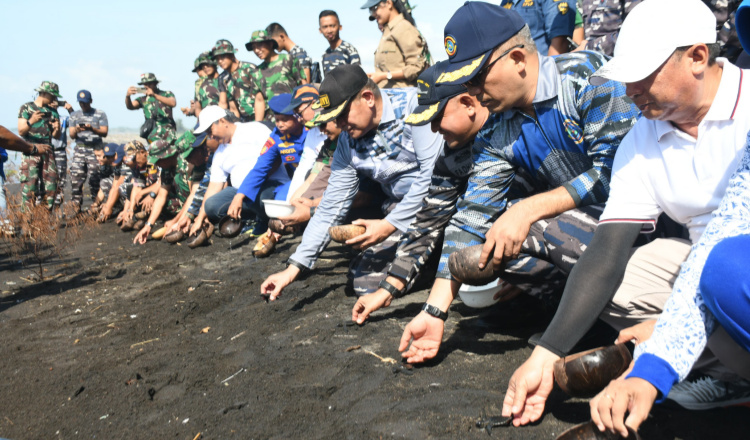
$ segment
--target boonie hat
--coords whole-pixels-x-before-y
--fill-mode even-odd
[[[216,66],[216,63],[211,56],[210,52],[206,51],[201,53],[194,62],[194,68],[191,72],[197,72],[201,64],[207,64],[211,65]]]
[[[80,102],[87,103],[91,103],[92,101],[91,93],[89,91],[85,90],[80,90],[77,94],[77,101]]]
[[[277,41],[270,37],[265,30],[257,30],[252,33],[251,37],[249,42],[244,45],[248,51],[252,51],[252,44],[258,42],[271,42],[274,49],[278,49],[278,45]]]
[[[403,121],[407,124],[418,126],[425,125],[431,122],[444,108],[447,102],[452,98],[466,92],[467,89],[462,85],[453,85],[437,86],[436,81],[451,64],[446,60],[437,63],[426,70],[420,75],[417,81],[418,90],[418,105],[410,115]]]
[[[737,33],[742,46],[746,52],[750,53],[750,0],[744,0],[736,11],[735,22]]]
[[[193,130],[193,134],[198,135],[207,131],[213,123],[230,115],[229,111],[222,108],[217,105],[209,105],[200,112],[198,119],[198,127]]]
[[[127,155],[133,155],[138,151],[147,151],[146,147],[138,140],[134,140],[125,144],[124,148],[126,156]]]
[[[716,18],[709,8],[700,0],[648,0],[634,7],[623,23],[615,46],[613,58],[590,77],[589,82],[593,85],[600,85],[610,80],[626,83],[637,82],[647,77],[657,70],[671,55],[678,47],[689,46],[699,43],[711,44],[717,41]]]
[[[140,80],[138,84],[141,85],[148,83],[152,83],[153,82],[158,83],[160,82],[153,73],[144,73],[140,75]]]
[[[353,97],[357,95],[364,87],[368,81],[368,77],[360,65],[341,65],[330,71],[325,77],[320,86],[318,103],[313,105],[313,109],[322,108],[319,118],[315,120],[317,124],[325,123],[339,116]]]
[[[284,94],[278,95],[271,98],[268,103],[270,110],[277,114],[290,116],[294,116],[293,110],[288,110],[289,105],[292,99],[292,94],[286,93]]]
[[[37,92],[43,92],[51,94],[58,98],[62,98],[59,92],[59,88],[57,84],[53,82],[49,81],[43,81],[39,87],[33,90]]]
[[[162,159],[169,158],[177,153],[177,149],[173,143],[163,140],[159,140],[152,143],[149,151],[149,155],[148,162],[151,164],[156,164],[156,162]]]
[[[304,103],[313,102],[313,103],[319,99],[319,92],[315,86],[309,84],[305,84],[296,87],[291,94],[292,98],[287,108],[283,110],[284,113],[291,112],[293,113],[295,109]]]
[[[211,55],[215,57],[216,56],[224,54],[233,54],[237,52],[237,49],[235,49],[230,41],[225,39],[219,39],[215,44],[211,51]]]
[[[437,84],[462,84],[472,79],[488,61],[494,49],[518,33],[526,24],[524,20],[516,11],[492,4],[483,2],[467,2],[454,13],[444,29],[444,46],[449,59],[450,65],[446,70],[437,80]]]

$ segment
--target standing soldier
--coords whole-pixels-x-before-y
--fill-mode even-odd
[[[264,30],[259,30],[252,33],[251,40],[244,45],[248,51],[252,51],[263,61],[258,67],[265,81],[266,85],[265,94],[268,101],[275,96],[288,93],[291,94],[294,88],[303,83],[306,79],[305,74],[294,59],[287,54],[277,53],[278,43]],[[271,112],[266,119],[270,120]]]
[[[266,31],[270,37],[274,39],[278,45],[279,51],[286,51],[297,63],[299,67],[304,73],[306,79],[302,81],[302,84],[310,83],[311,77],[312,60],[304,49],[291,40],[286,31],[279,23],[274,22],[267,26]]]
[[[354,46],[340,38],[340,32],[342,28],[337,13],[332,10],[323,10],[319,16],[319,31],[326,39],[329,45],[322,57],[322,69],[326,75],[332,70],[341,65],[348,64],[361,64],[360,56]]]
[[[229,75],[226,82],[227,95],[230,109],[242,122],[259,121],[263,120],[265,113],[266,99],[263,93],[266,89],[266,84],[258,69],[254,64],[238,60],[235,55],[236,50],[230,41],[221,39],[217,41],[211,52],[212,56],[224,71],[222,78],[228,71]]]
[[[138,97],[135,101],[131,100],[130,96],[138,93],[137,87],[129,87],[126,94],[126,107],[130,110],[136,110],[142,108],[144,112],[145,122],[141,129],[141,137],[147,140],[149,144],[158,140],[164,140],[168,142],[173,142],[176,138],[176,124],[172,115],[172,108],[176,106],[176,100],[175,96],[172,92],[160,90],[158,86],[159,81],[153,73],[145,73],[141,75],[139,85],[145,87],[145,96]]]
[[[80,211],[83,197],[83,185],[88,177],[91,194],[91,198],[95,199],[100,187],[100,181],[99,164],[94,153],[94,148],[102,146],[102,138],[108,135],[108,120],[106,114],[99,109],[95,109],[91,106],[92,100],[91,93],[86,90],[79,90],[77,97],[81,110],[75,112],[70,116],[69,133],[70,137],[76,141],[71,167],[71,178],[72,194],[71,199],[75,206],[76,211]]]
[[[216,61],[211,57],[210,52],[203,52],[199,58],[199,64],[198,68],[203,72],[203,77],[197,90],[195,100],[194,113],[196,117],[199,116],[201,110],[210,105],[217,105],[224,109],[228,109],[227,98],[227,90],[225,84],[219,77]]]
[[[61,100],[55,100],[50,103],[49,107],[53,114],[53,118],[60,120],[61,135],[59,139],[52,138],[51,143],[53,148],[58,177],[57,182],[57,192],[55,197],[54,206],[59,207],[62,203],[66,177],[67,173],[67,137],[65,134],[69,124],[69,117],[61,118],[58,109],[61,104],[67,111],[69,116],[74,112],[73,107],[68,102]],[[44,191],[44,185],[40,177],[37,186],[37,192],[36,196],[38,201],[42,200]]]
[[[43,81],[38,89],[34,90],[39,93],[35,100],[21,106],[18,117],[18,133],[23,139],[32,144],[42,144],[50,147],[48,152],[37,156],[37,146],[29,153],[24,153],[21,170],[22,196],[23,203],[27,204],[37,191],[37,179],[41,175],[43,180],[47,206],[50,211],[53,207],[54,199],[57,187],[57,170],[51,145],[51,139],[61,137],[60,122],[49,108],[50,103],[60,97],[58,84],[48,81]]]

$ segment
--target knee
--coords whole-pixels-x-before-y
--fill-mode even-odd
[[[204,201],[204,209],[207,217],[214,223],[218,219],[221,206],[221,200],[218,200],[216,196],[212,196]]]
[[[746,269],[750,260],[750,235],[743,235],[725,239],[716,245],[707,258],[700,280],[700,288],[705,301],[720,304],[730,301],[736,303],[739,298],[747,295],[750,282]]]

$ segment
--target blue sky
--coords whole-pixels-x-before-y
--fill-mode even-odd
[[[140,72],[154,72],[161,81],[160,86],[175,93],[178,103],[174,117],[183,117],[186,125],[195,124],[195,118],[185,118],[178,109],[187,104],[192,96],[195,74],[191,72],[194,60],[201,51],[210,49],[217,39],[227,38],[239,49],[237,58],[258,64],[259,59],[243,48],[253,30],[263,29],[274,20],[281,23],[296,43],[305,48],[314,60],[318,61],[328,44],[318,30],[318,13],[324,9],[333,9],[339,14],[343,27],[341,36],[358,48],[366,71],[373,71],[373,55],[380,37],[376,24],[367,20],[368,12],[359,8],[366,0],[256,0],[211,2],[187,1],[26,1],[2,0],[0,19],[0,58],[5,68],[0,71],[0,125],[16,130],[19,106],[33,98],[34,90],[44,79],[58,82],[64,99],[75,101],[75,92],[84,88],[92,92],[94,105],[107,113],[111,127],[139,127],[143,121],[142,111],[127,111],[124,102],[126,89],[137,82]],[[443,27],[464,0],[411,0],[418,27],[427,40],[433,57],[437,60],[447,59],[443,46]]]

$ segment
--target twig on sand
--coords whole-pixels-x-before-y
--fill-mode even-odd
[[[395,364],[398,362],[394,359],[389,357],[383,357],[371,351],[367,350],[363,350],[364,352],[373,356],[377,358],[382,362],[391,364]]]
[[[11,419],[9,419],[6,415],[5,420],[7,420],[11,425],[15,425],[14,424]]]
[[[193,440],[197,440],[201,437],[201,433],[199,433],[201,432],[197,433],[195,437],[194,436]]]
[[[139,346],[144,345],[149,343],[154,342],[159,340],[159,338],[153,338],[155,339],[148,340],[133,344],[130,347],[131,349],[136,347]]]
[[[201,280],[201,282],[215,283],[219,283],[222,281],[220,280]]]
[[[246,332],[247,331],[243,331],[234,336],[230,338],[230,340],[234,340],[239,337],[245,334]]]
[[[220,382],[223,383],[224,383],[230,380],[239,374],[247,370],[244,368],[242,368],[235,373],[222,381]]]

